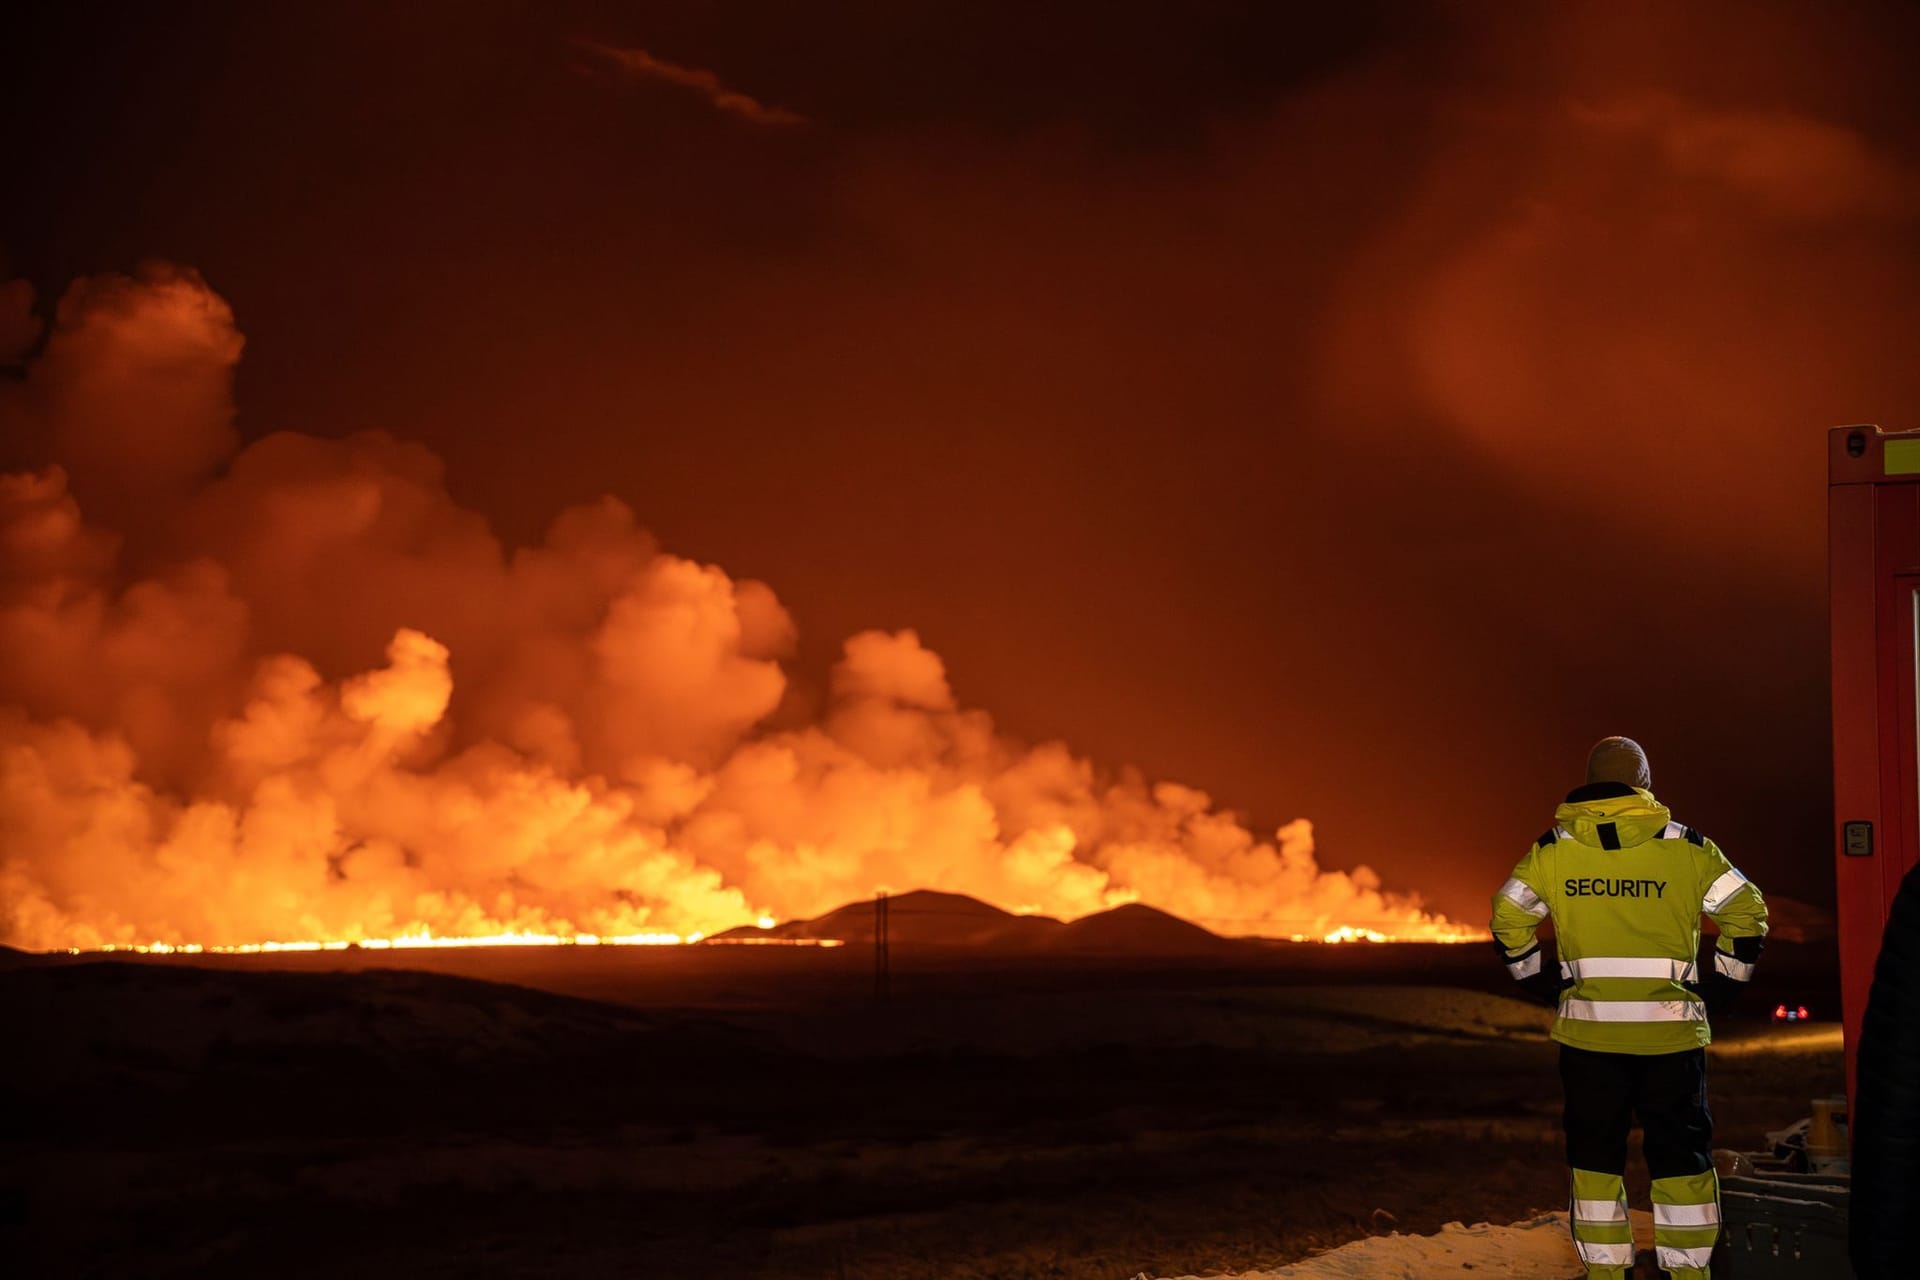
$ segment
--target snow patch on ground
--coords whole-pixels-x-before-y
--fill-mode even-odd
[[[1509,1225],[1447,1223],[1435,1236],[1390,1234],[1359,1240],[1308,1259],[1272,1270],[1239,1273],[1230,1280],[1428,1280],[1433,1276],[1478,1274],[1501,1280],[1571,1280],[1584,1274],[1570,1237],[1567,1213],[1556,1213]],[[1637,1245],[1648,1248],[1652,1234],[1651,1215],[1635,1210],[1631,1213]]]

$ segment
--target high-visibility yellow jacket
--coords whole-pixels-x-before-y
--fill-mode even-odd
[[[1749,980],[1768,926],[1763,896],[1708,838],[1677,823],[1649,791],[1604,782],[1577,789],[1555,812],[1556,825],[1540,837],[1493,898],[1492,930],[1516,980],[1538,982],[1543,961],[1536,930],[1550,915],[1558,951],[1561,987],[1552,1038],[1582,1049],[1640,1054],[1678,1053],[1710,1041],[1698,955],[1703,912],[1719,926],[1713,966],[1720,982]]]

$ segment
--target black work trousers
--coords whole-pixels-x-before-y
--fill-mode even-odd
[[[1564,1120],[1568,1161],[1572,1168],[1612,1174],[1624,1174],[1630,1130],[1636,1116],[1644,1133],[1644,1152],[1651,1176],[1655,1179],[1696,1175],[1711,1170],[1713,1125],[1707,1099],[1705,1049],[1658,1055],[1597,1052],[1561,1045],[1560,1068],[1565,1100]]]

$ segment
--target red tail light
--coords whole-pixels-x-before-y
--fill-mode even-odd
[[[1806,1006],[1799,1006],[1797,1010],[1797,1017],[1802,1020],[1808,1019],[1809,1014]]]
[[[1775,1018],[1785,1018],[1787,1015],[1787,1007],[1783,1004],[1777,1007],[1774,1014]]]

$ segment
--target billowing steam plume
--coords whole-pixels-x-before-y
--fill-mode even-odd
[[[1447,931],[1412,898],[1383,893],[1371,871],[1321,872],[1305,821],[1263,841],[1192,788],[1101,772],[1057,743],[1028,748],[997,735],[987,714],[957,706],[940,659],[911,633],[861,633],[847,642],[817,722],[779,729],[794,624],[769,587],[664,553],[614,498],[561,512],[539,545],[511,550],[448,494],[435,456],[382,433],[331,439],[276,433],[240,449],[230,391],[242,344],[227,306],[191,272],[159,269],[75,285],[42,349],[0,393],[0,426],[52,463],[0,481],[0,941],[27,947],[375,938],[412,934],[711,932],[765,915],[810,915],[884,886],[962,891],[1007,907],[1074,916],[1136,898],[1235,932],[1319,935],[1346,924],[1406,935]],[[13,288],[1,331],[31,336],[24,291]]]

